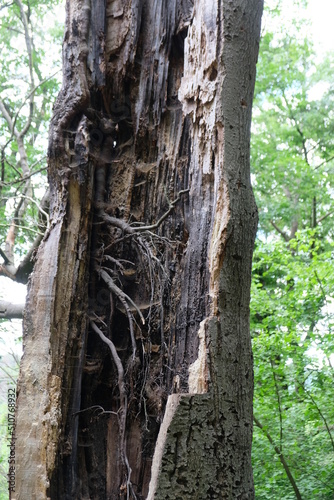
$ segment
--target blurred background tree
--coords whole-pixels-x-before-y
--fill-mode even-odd
[[[33,256],[43,236],[48,224],[48,199],[46,165],[48,126],[54,100],[60,88],[61,76],[61,44],[63,33],[64,6],[61,0],[50,0],[43,2],[32,0],[16,0],[12,1],[0,0],[0,226],[0,319],[0,332],[0,500],[8,499],[7,475],[8,471],[7,412],[7,387],[15,387],[18,371],[20,351],[21,321],[10,318],[21,316],[23,303],[20,311],[10,303],[10,299],[16,295],[20,296],[19,301],[24,302],[24,286],[19,287],[17,283],[26,283],[33,266]]]
[[[60,77],[62,24],[57,19],[55,9],[59,4],[59,0],[50,0],[45,2],[22,0],[16,0],[12,2],[2,2],[1,7],[0,44],[1,53],[0,92],[0,152],[1,170],[0,189],[1,195],[0,210],[1,264],[0,273],[25,284],[31,271],[31,255],[38,245],[46,229],[48,205],[46,183],[46,150],[48,127],[53,102],[59,89]]]

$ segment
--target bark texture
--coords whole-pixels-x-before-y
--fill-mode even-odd
[[[258,217],[250,185],[249,162],[250,122],[262,8],[262,0],[166,1],[148,0],[67,1],[67,17],[64,44],[64,81],[50,129],[49,169],[51,225],[40,247],[31,282],[25,314],[24,352],[19,379],[17,429],[17,499],[220,498],[254,498],[251,464],[253,374],[249,326],[249,301],[251,258]]]

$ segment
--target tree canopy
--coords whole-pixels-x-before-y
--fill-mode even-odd
[[[8,318],[22,317],[22,307],[10,304],[12,281],[26,283],[33,266],[32,258],[42,238],[48,223],[48,198],[46,168],[46,156],[48,129],[53,103],[60,86],[61,44],[63,33],[63,22],[57,18],[57,9],[61,2],[54,0],[43,2],[32,0],[16,0],[12,2],[0,2],[0,181],[0,274],[1,278],[0,309],[0,318],[0,377],[2,389],[0,401],[0,500],[8,499],[8,437],[6,433],[7,427],[7,387],[15,387],[18,372],[19,356],[12,338],[21,334],[16,331],[21,327],[18,320],[8,322]]]
[[[31,257],[42,238],[48,223],[48,206],[46,186],[46,150],[48,127],[54,99],[59,89],[60,75],[60,54],[62,30],[62,24],[57,21],[50,11],[58,5],[60,1],[52,0],[43,3],[37,1],[17,0],[1,5],[0,43],[1,53],[0,96],[0,153],[1,169],[0,190],[1,194],[0,213],[0,230],[2,263],[0,273],[25,284],[32,269]]]
[[[258,235],[254,257],[251,311],[251,326],[253,341],[255,380],[253,460],[257,498],[331,498],[334,483],[333,468],[333,364],[333,291],[334,287],[333,252],[333,194],[334,144],[333,140],[334,114],[333,57],[329,55],[321,59],[314,51],[303,21],[298,18],[289,24],[289,28],[268,21],[269,29],[263,33],[257,72],[256,96],[253,112],[252,165],[254,190],[260,214]]]

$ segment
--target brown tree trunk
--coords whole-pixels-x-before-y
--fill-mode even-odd
[[[251,258],[258,217],[250,185],[249,164],[250,121],[263,0],[171,1],[145,0],[69,0],[64,45],[64,81],[50,129],[49,164],[51,227],[41,246],[31,281],[25,315],[24,351],[18,389],[16,499],[221,498],[254,498],[251,463],[253,374],[249,326],[249,301]]]

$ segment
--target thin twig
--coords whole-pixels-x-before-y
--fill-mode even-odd
[[[334,209],[330,211],[321,217],[316,221],[317,223],[318,224],[334,213]]]
[[[309,397],[316,408],[319,414],[325,425],[333,450],[334,452],[334,441],[328,424],[327,421],[320,408],[313,397],[311,393],[307,391],[304,386],[297,382],[298,386],[302,389],[308,397]]]
[[[258,428],[260,428],[274,449],[276,454],[278,455],[282,465],[287,475],[296,495],[297,500],[302,500],[302,497],[299,490],[291,471],[289,466],[283,454],[280,449],[276,446],[273,439],[269,433],[260,422],[254,415],[253,418],[254,422]]]
[[[124,379],[124,369],[121,360],[118,355],[116,348],[114,344],[110,339],[105,336],[101,330],[91,318],[90,320],[90,324],[92,328],[99,336],[104,343],[107,344],[110,350],[113,361],[114,360],[118,374],[118,383],[120,394],[121,405],[123,406],[125,402],[126,398],[125,386]]]
[[[98,271],[101,277],[105,282],[108,286],[109,290],[115,294],[119,299],[123,305],[125,309],[128,318],[129,324],[131,341],[132,345],[132,357],[134,361],[136,354],[136,343],[134,331],[133,321],[133,317],[127,302],[127,300],[131,302],[142,317],[142,315],[138,308],[132,300],[119,288],[117,286],[107,272],[100,268]],[[143,316],[142,318],[143,322],[144,320]]]
[[[177,202],[181,200],[181,195],[188,193],[191,189],[180,190],[179,192],[176,199],[169,203],[169,208],[160,218],[156,223],[148,226],[134,227],[134,230],[138,232],[149,231],[153,230],[158,228],[161,224],[169,215],[173,210]]]
[[[145,320],[140,310],[133,300],[118,287],[117,286],[112,279],[107,273],[106,271],[97,269],[102,278],[106,283],[111,291],[115,293],[117,297],[123,300],[130,302],[130,303],[135,309],[138,313],[141,319],[143,325],[145,325]]]
[[[279,413],[280,427],[280,451],[282,452],[283,432],[282,412],[281,404],[281,400],[278,386],[277,382],[276,373],[274,368],[274,364],[272,359],[270,359],[270,364],[271,364],[274,381],[275,388],[277,397]]]
[[[334,159],[334,155],[332,156],[328,159],[325,160],[315,167],[315,170],[319,169],[321,167],[325,164],[330,162],[330,161]]]
[[[20,177],[20,179],[15,180],[8,182],[0,182],[0,185],[3,186],[10,186],[16,184],[25,182],[26,180],[39,173],[45,170],[47,170],[48,167],[46,166],[44,167],[43,167],[34,172],[31,172],[30,174]],[[46,158],[45,157],[43,158],[37,162],[35,162],[33,166],[31,168],[38,163],[42,161]]]
[[[90,324],[92,328],[99,336],[103,342],[107,344],[110,350],[111,354],[116,366],[118,373],[118,383],[120,394],[120,410],[121,416],[117,413],[120,429],[121,450],[122,454],[123,461],[127,469],[127,481],[128,491],[132,489],[131,480],[131,475],[132,471],[127,457],[126,448],[126,438],[125,434],[127,414],[127,399],[124,380],[124,371],[122,363],[117,353],[115,346],[111,340],[107,338],[96,324],[91,318],[90,320]]]
[[[10,264],[10,261],[4,251],[0,248],[0,254],[4,261],[4,263],[5,265]],[[6,225],[5,227],[7,227]]]
[[[94,405],[76,412],[71,415],[75,416],[79,414],[84,413],[91,410],[100,409],[101,411],[100,415],[107,414],[112,414],[117,416],[118,414],[117,412],[104,410],[104,409],[102,406],[98,405]]]
[[[40,232],[29,227],[16,224],[12,223],[11,222],[11,226],[21,229],[23,229],[31,232],[35,234],[43,236],[43,233]],[[0,227],[8,227],[8,225],[0,223]]]
[[[270,222],[272,225],[284,239],[287,242],[289,242],[289,237],[284,231],[279,228],[273,220],[270,220]]]

